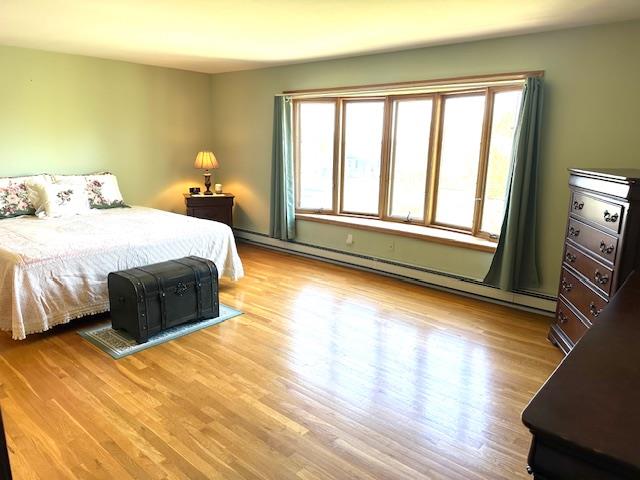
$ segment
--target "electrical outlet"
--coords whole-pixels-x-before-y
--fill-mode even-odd
[[[346,240],[346,244],[348,245],[352,245],[354,243],[353,236],[352,234],[348,234]]]

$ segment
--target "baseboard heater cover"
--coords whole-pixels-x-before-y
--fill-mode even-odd
[[[407,282],[483,300],[550,316],[554,314],[557,298],[536,292],[519,291],[515,292],[506,292],[485,284],[477,280],[453,274],[379,258],[375,257],[297,242],[289,242],[275,239],[265,234],[234,228],[234,234],[239,241],[334,264],[371,272],[399,279]]]

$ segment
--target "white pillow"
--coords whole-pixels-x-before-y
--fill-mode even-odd
[[[40,217],[65,217],[88,213],[90,211],[89,200],[87,193],[83,185],[55,184],[29,184],[30,194],[30,198],[39,202],[36,215]]]
[[[88,195],[90,207],[95,209],[126,208],[127,206],[124,202],[118,184],[116,176],[109,173],[100,173],[102,174],[80,175],[54,175],[54,181],[59,184],[74,185],[84,186]]]

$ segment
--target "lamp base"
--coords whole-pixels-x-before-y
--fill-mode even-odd
[[[204,184],[206,188],[206,191],[202,194],[207,195],[213,195],[213,193],[210,189],[211,185],[211,174],[208,172],[204,174],[205,181]]]

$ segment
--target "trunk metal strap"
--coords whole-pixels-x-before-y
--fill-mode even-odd
[[[164,285],[164,281],[160,275],[157,275],[143,268],[139,268],[137,269],[149,275],[154,278],[157,284],[158,288],[158,294],[160,302],[161,324],[163,329],[167,329],[167,323],[166,300],[166,295]]]
[[[211,308],[215,313],[218,296],[218,273],[217,268],[214,263],[205,259],[205,264],[207,267],[210,274],[212,284],[212,288],[214,292],[211,298]],[[201,263],[203,259],[194,256],[190,256],[185,258]]]
[[[148,338],[148,318],[149,306],[145,283],[140,280],[137,276],[132,274],[131,271],[122,271],[117,273],[129,280],[135,288],[137,309],[140,316],[138,319],[138,323],[142,326],[140,334],[141,338]],[[139,269],[131,269],[134,270],[141,270]],[[142,272],[146,274],[148,272]]]
[[[196,297],[197,319],[200,320],[202,319],[202,283],[199,270],[195,266],[191,264],[186,263],[179,260],[174,260],[174,262],[182,265],[190,269],[194,273],[195,281]]]

